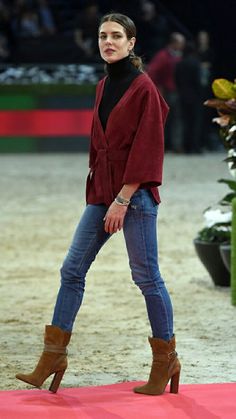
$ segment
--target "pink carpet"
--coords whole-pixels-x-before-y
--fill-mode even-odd
[[[214,384],[205,384],[181,385],[179,395],[167,393],[161,396],[147,396],[132,393],[132,387],[140,383],[127,382],[118,384],[95,387],[69,388],[60,389],[56,395],[44,390],[34,389],[30,390],[0,391],[0,419],[103,419],[188,419],[231,419],[236,418],[236,383]]]

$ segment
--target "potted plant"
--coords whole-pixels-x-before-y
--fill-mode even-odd
[[[215,210],[210,209],[206,210],[204,214],[206,222],[205,226],[198,234],[194,242],[195,249],[200,259],[208,271],[216,285],[226,286],[230,286],[230,254],[232,209],[231,206],[232,201],[236,196],[236,102],[236,81],[232,82],[225,79],[215,79],[212,85],[212,89],[215,97],[206,101],[204,105],[215,108],[219,116],[213,119],[220,127],[219,133],[227,153],[227,157],[224,161],[228,163],[229,171],[233,179],[221,179],[217,182],[224,183],[230,188],[230,192],[225,195],[219,203],[219,207]]]
[[[198,256],[210,275],[215,285],[224,286],[230,286],[230,275],[229,270],[227,267],[227,250],[231,251],[229,247],[230,242],[231,228],[231,219],[232,215],[231,211],[223,212],[219,209],[208,209],[204,212],[205,222],[205,227],[198,232],[197,236],[194,240],[195,249]],[[221,256],[223,252],[225,256]]]

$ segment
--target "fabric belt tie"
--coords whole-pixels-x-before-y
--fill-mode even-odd
[[[99,149],[97,152],[96,163],[95,161],[96,177],[96,188],[99,195],[104,197],[106,205],[110,205],[110,204],[115,198],[113,189],[112,168],[112,162],[117,161],[126,161],[128,157],[129,151],[121,150],[114,151],[107,149]]]

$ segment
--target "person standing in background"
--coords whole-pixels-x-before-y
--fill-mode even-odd
[[[205,30],[200,30],[197,34],[196,41],[197,51],[198,57],[200,61],[201,71],[201,81],[200,92],[202,105],[203,105],[204,101],[209,98],[212,94],[211,87],[212,82],[214,78],[214,52],[211,46],[209,33]],[[203,149],[212,151],[217,150],[219,146],[218,141],[218,134],[216,129],[212,123],[212,120],[214,116],[214,111],[210,107],[202,106],[202,119],[200,137],[200,142]]]
[[[188,154],[197,153],[197,154],[201,153],[201,141],[200,137],[201,131],[202,113],[201,90],[201,68],[200,61],[197,56],[196,48],[192,42],[188,42],[184,49],[182,60],[176,65],[175,74],[176,85],[178,90],[181,110],[183,131],[183,151]]]
[[[175,70],[177,63],[181,60],[183,51],[185,44],[185,37],[180,33],[174,32],[171,33],[169,41],[166,47],[157,52],[152,59],[147,67],[147,72],[165,99],[170,108],[169,114],[167,120],[165,130],[165,150],[167,151],[182,152],[182,129],[179,100],[179,97],[175,81]]]

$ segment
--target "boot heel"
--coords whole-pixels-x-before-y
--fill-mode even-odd
[[[178,392],[179,387],[180,371],[178,372],[171,377],[170,389],[170,393],[172,393],[177,394]]]
[[[65,370],[60,371],[56,372],[53,379],[51,384],[49,388],[49,392],[50,391],[54,393],[56,393],[58,389],[62,379],[65,372]]]

